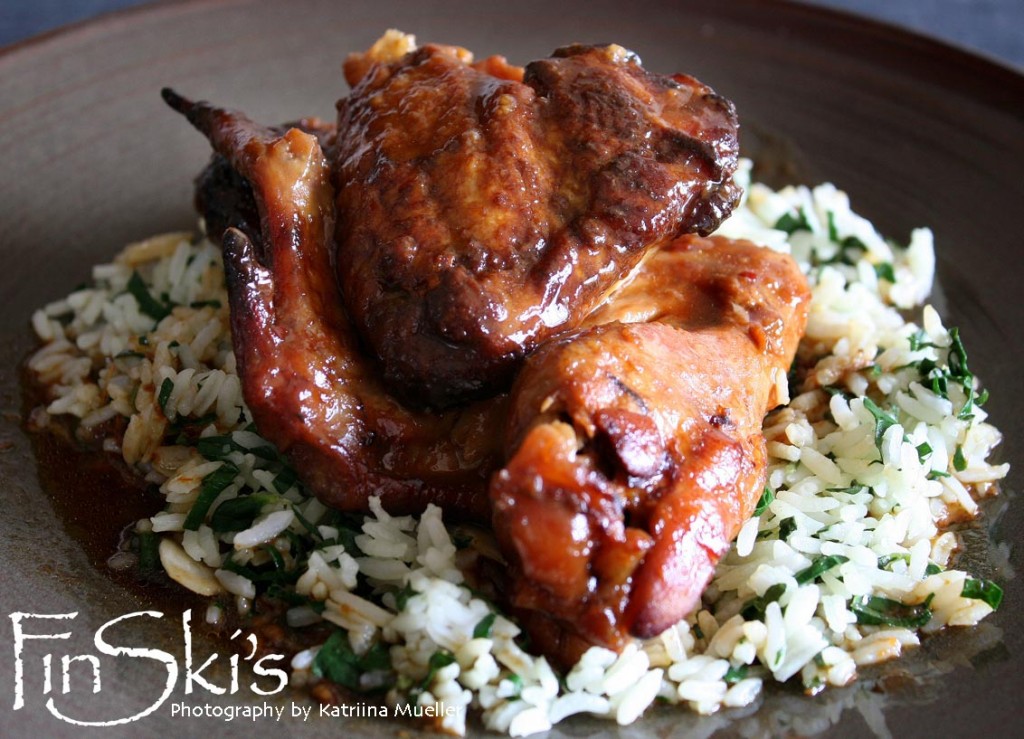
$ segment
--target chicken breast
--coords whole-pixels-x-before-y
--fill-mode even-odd
[[[648,251],[686,232],[710,232],[730,211],[739,192],[730,179],[737,163],[737,123],[733,105],[690,77],[657,75],[643,69],[637,56],[617,45],[565,47],[521,70],[496,57],[475,65],[466,49],[440,45],[414,46],[393,35],[345,65],[354,90],[338,104],[338,135],[332,168],[337,196],[337,268],[348,313],[366,345],[381,361],[385,380],[406,402],[442,407],[505,388],[523,358],[550,337],[577,326]]]

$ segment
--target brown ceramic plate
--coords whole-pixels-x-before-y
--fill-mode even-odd
[[[363,48],[389,26],[525,63],[571,41],[614,41],[637,50],[651,70],[691,72],[738,103],[749,153],[762,160],[773,179],[829,180],[850,191],[855,208],[899,240],[918,224],[934,227],[947,323],[961,326],[974,368],[991,388],[991,416],[1007,437],[1000,455],[1015,465],[979,539],[993,538],[1003,546],[981,547],[977,567],[1005,584],[1004,606],[981,627],[932,639],[911,658],[868,675],[879,679],[808,700],[795,691],[770,690],[759,708],[703,718],[662,707],[628,731],[588,719],[558,729],[560,735],[747,736],[770,734],[841,736],[1017,736],[1020,656],[1024,647],[1024,595],[1008,569],[1019,569],[1024,507],[1012,502],[1024,474],[1024,395],[1020,386],[1024,239],[1019,221],[1024,197],[1024,77],[984,60],[886,26],[788,3],[572,0],[519,0],[492,8],[478,0],[351,3],[234,1],[160,4],[108,17],[10,49],[0,56],[0,247],[3,251],[0,386],[0,611],[0,736],[69,734],[74,728],[53,718],[45,702],[77,720],[103,721],[131,716],[158,701],[168,676],[166,663],[149,657],[103,657],[100,692],[93,695],[86,663],[72,664],[72,693],[61,694],[60,655],[98,654],[92,635],[107,620],[145,608],[97,569],[72,532],[93,518],[58,513],[44,486],[50,466],[38,465],[19,421],[22,403],[17,367],[34,343],[28,324],[32,309],[67,293],[124,243],[162,230],[192,226],[190,179],[208,156],[205,142],[162,104],[157,91],[164,85],[246,110],[257,120],[278,121],[309,114],[332,116],[334,100],[345,91],[338,67],[346,52]],[[220,733],[378,735],[411,728],[397,723],[290,719],[291,695],[270,700],[286,710],[283,720],[182,719],[171,715],[174,704],[238,706],[264,702],[246,690],[217,699],[200,689],[187,696],[180,675],[171,695],[150,716],[114,730],[138,735]],[[167,608],[163,619],[140,616],[108,630],[112,644],[165,649],[184,670],[180,607]],[[26,634],[72,633],[68,640],[28,640],[23,648],[22,708],[18,702],[13,633],[14,613],[77,614],[72,620],[23,619]],[[104,488],[78,505],[113,512],[123,504]],[[52,693],[44,695],[44,660],[52,654]],[[217,646],[201,641],[196,647],[197,665]]]

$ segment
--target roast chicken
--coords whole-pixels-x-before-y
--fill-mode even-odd
[[[712,230],[734,200],[735,122],[730,105],[690,78],[651,76],[631,54],[615,47],[570,47],[522,72],[498,57],[473,65],[467,52],[450,47],[411,48],[404,37],[393,36],[345,64],[354,92],[341,103],[338,127],[311,120],[268,129],[237,113],[164,91],[165,100],[209,138],[217,155],[198,180],[197,201],[212,238],[223,244],[236,356],[246,401],[260,432],[287,454],[306,488],[335,509],[364,510],[373,495],[392,513],[417,512],[433,501],[451,516],[491,524],[506,560],[500,590],[545,653],[566,664],[592,643],[619,649],[630,636],[652,636],[692,611],[717,562],[754,506],[765,480],[765,444],[759,429],[765,412],[786,398],[786,375],[806,320],[808,286],[790,257],[747,243],[681,234]]]

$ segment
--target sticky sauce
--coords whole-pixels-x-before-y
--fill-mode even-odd
[[[144,605],[172,613],[188,608],[205,609],[206,602],[176,585],[162,573],[142,575],[134,564],[132,533],[137,521],[154,516],[162,507],[160,496],[140,479],[129,474],[114,456],[76,441],[69,427],[58,419],[51,419],[44,428],[36,428],[32,421],[33,409],[45,404],[44,396],[27,375],[22,375],[23,416],[37,462],[37,471],[42,490],[52,505],[61,527],[81,548],[93,566]]]

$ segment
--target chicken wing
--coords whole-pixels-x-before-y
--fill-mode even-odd
[[[395,33],[345,64],[353,92],[338,103],[338,135],[333,165],[339,217],[337,267],[349,315],[366,343],[381,360],[386,381],[408,401],[442,407],[506,387],[522,358],[553,335],[575,327],[648,250],[689,231],[710,232],[729,213],[739,192],[730,179],[737,163],[737,121],[732,105],[689,76],[660,76],[644,70],[637,56],[619,46],[569,46],[520,70],[496,56],[475,65],[468,50],[432,44],[418,48]]]
[[[717,562],[751,512],[765,484],[766,454],[760,427],[766,411],[785,399],[787,372],[805,324],[809,294],[806,282],[792,258],[752,244],[718,239],[683,238],[655,254],[634,279],[575,334],[544,346],[528,359],[513,388],[506,465],[492,479],[493,526],[510,565],[508,597],[543,652],[569,664],[591,643],[619,649],[630,635],[650,638],[694,610]]]

